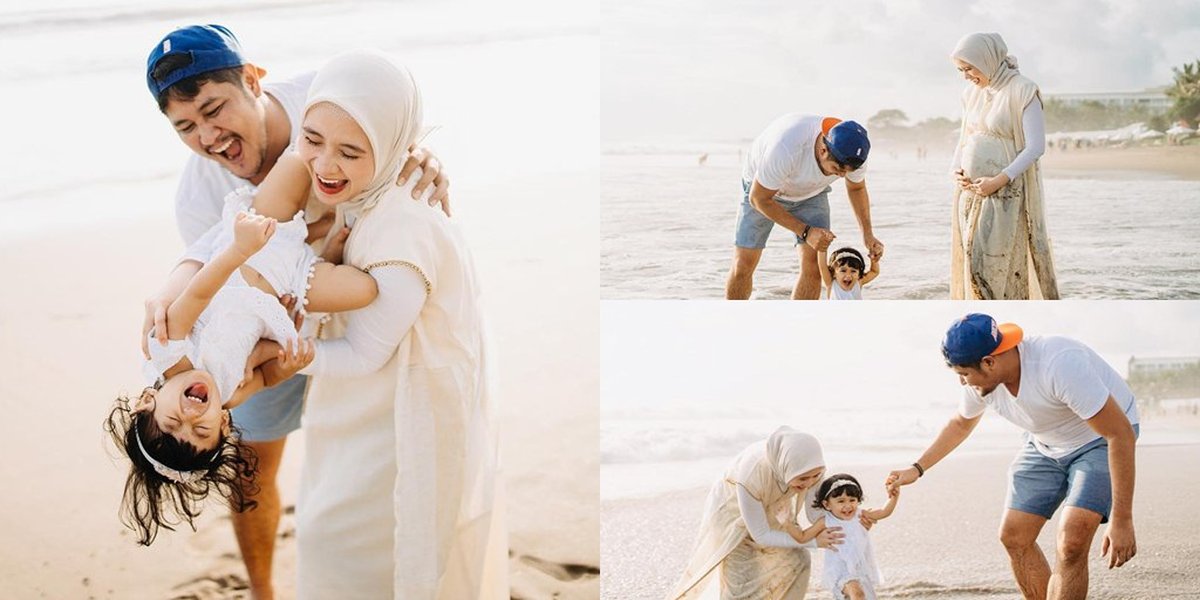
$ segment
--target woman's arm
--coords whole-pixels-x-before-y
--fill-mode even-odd
[[[1022,112],[1022,125],[1025,136],[1025,146],[1008,166],[1002,172],[1010,182],[1018,178],[1044,154],[1046,148],[1044,118],[1043,110],[1040,100],[1035,96]]]
[[[290,151],[283,154],[255,192],[252,207],[256,213],[281,221],[291,220],[306,204],[311,188],[310,175],[302,160],[296,152]]]
[[[167,311],[167,337],[172,340],[184,339],[218,290],[223,286],[231,274],[251,256],[263,247],[275,230],[275,220],[240,212],[236,218],[234,229],[234,242],[202,267],[190,280],[182,293],[171,304]]]
[[[375,279],[379,292],[376,300],[366,307],[349,313],[346,332],[342,338],[317,341],[316,357],[312,364],[299,372],[304,374],[343,377],[361,376],[378,370],[391,358],[400,342],[415,322],[423,307],[428,293],[425,280],[416,270],[397,265],[372,269],[371,274]]]
[[[768,523],[766,514],[761,503],[756,499],[741,485],[736,485],[737,498],[739,510],[748,532],[754,542],[762,546],[792,548],[815,548],[816,544],[812,542],[802,543],[797,540],[788,532],[771,528]]]

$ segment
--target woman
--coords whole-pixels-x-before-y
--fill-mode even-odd
[[[725,474],[710,490],[697,543],[684,574],[669,597],[676,600],[698,598],[713,575],[719,572],[721,599],[726,600],[797,600],[803,598],[807,590],[811,567],[808,548],[827,548],[839,542],[841,534],[836,527],[824,529],[814,541],[803,544],[797,541],[801,534],[797,519],[800,506],[811,507],[816,484],[821,481],[825,468],[821,445],[812,435],[781,426],[766,441],[753,444],[740,453]]]
[[[1046,147],[1040,93],[1036,84],[1018,73],[1017,63],[998,34],[975,33],[962,38],[950,57],[969,84],[963,95],[963,126],[954,161],[954,175],[958,186],[954,193],[952,228],[951,299],[1058,299],[1059,295],[1043,211],[1041,176],[1037,161]]]
[[[345,246],[345,262],[371,273],[380,291],[372,305],[323,324],[314,362],[304,371],[314,376],[307,394],[304,421],[306,451],[297,516],[299,593],[301,598],[491,599],[508,597],[506,536],[497,467],[497,449],[486,377],[479,292],[471,257],[459,232],[442,212],[404,199],[415,177],[403,188],[396,184],[399,168],[421,128],[421,97],[409,72],[379,54],[357,52],[335,58],[319,72],[311,85],[298,149],[319,201],[336,207],[335,236],[347,225],[354,225]]]

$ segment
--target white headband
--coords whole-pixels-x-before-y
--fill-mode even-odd
[[[823,497],[822,500],[829,498],[837,490],[843,487],[850,486],[859,486],[856,482],[847,478],[840,478],[833,481],[832,485]]]
[[[151,464],[157,473],[169,479],[178,483],[189,484],[201,480],[207,472],[206,470],[180,471],[166,466],[153,458],[145,448],[140,437],[140,434],[135,423],[135,435],[140,450],[143,455]],[[212,458],[215,459],[216,455]]]
[[[834,254],[830,259],[831,262],[835,262],[842,259],[844,257],[849,257],[858,260],[865,265],[865,260],[859,255],[848,250]]]

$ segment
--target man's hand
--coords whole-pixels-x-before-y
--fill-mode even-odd
[[[816,543],[819,548],[837,552],[836,545],[843,544],[845,535],[841,532],[842,527],[826,527],[816,538]]]
[[[315,357],[315,342],[311,339],[301,339],[294,342],[289,340],[285,345],[281,346],[275,359],[265,363],[261,366],[267,386],[273,386],[294,376],[298,372],[313,361]]]
[[[144,304],[145,308],[145,314],[141,338],[141,346],[144,357],[148,360],[150,359],[148,336],[152,329],[155,333],[155,339],[162,345],[166,345],[168,340],[166,320],[168,308],[170,304],[169,300],[156,296],[146,300]]]
[[[893,492],[898,493],[900,486],[912,484],[917,481],[919,474],[915,467],[909,467],[905,469],[892,471],[886,479],[885,484],[888,489],[890,498]]]
[[[836,237],[829,229],[812,226],[811,225],[805,238],[805,243],[812,248],[820,252],[825,251]]]
[[[1120,567],[1131,560],[1136,554],[1136,544],[1134,528],[1131,519],[1110,521],[1102,540],[1102,556],[1108,556],[1108,568]]]
[[[248,258],[263,248],[274,233],[276,228],[276,220],[271,218],[245,212],[240,212],[235,216],[233,248],[241,255]]]
[[[877,261],[884,255],[884,244],[872,234],[873,235],[865,235],[863,239],[865,247],[868,251],[868,255],[871,261]]]
[[[409,147],[410,153],[399,174],[397,181],[399,185],[405,184],[412,173],[419,167],[422,171],[422,175],[413,188],[412,196],[414,200],[418,200],[431,183],[435,184],[435,189],[429,200],[429,205],[434,206],[440,204],[443,211],[447,216],[451,216],[451,211],[448,193],[449,179],[442,169],[440,162],[434,154],[426,148],[420,147]]]

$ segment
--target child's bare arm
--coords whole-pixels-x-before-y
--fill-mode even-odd
[[[867,273],[861,278],[861,284],[864,285],[876,278],[880,272],[880,259],[877,258],[871,261],[871,266]]]
[[[256,191],[252,206],[258,214],[281,221],[287,221],[293,218],[296,213],[305,207],[311,188],[309,172],[296,152],[285,152],[278,160]]]
[[[884,507],[877,509],[866,509],[862,512],[869,518],[877,521],[888,517],[892,514],[897,504],[899,496],[899,487],[889,491],[889,499],[887,503]]]
[[[827,251],[818,251],[817,261],[819,270],[823,284],[827,290],[831,289],[832,275],[828,266]]]
[[[826,527],[823,517],[807,528],[800,528],[798,524],[791,523],[787,530],[790,535],[799,543],[804,544],[816,538]]]
[[[227,408],[233,408],[239,405],[253,395],[269,386],[266,385],[264,375],[262,369],[254,368],[250,374],[233,393],[228,401],[223,405]]]
[[[305,310],[312,312],[337,312],[360,309],[368,305],[378,296],[378,284],[372,276],[354,267],[347,265],[337,265],[324,262],[317,264],[307,295],[308,303]]]
[[[167,312],[168,338],[174,340],[184,339],[191,330],[195,322],[217,292],[234,272],[251,256],[263,247],[274,232],[276,223],[273,219],[242,213],[237,215],[234,227],[234,243],[215,256],[192,277],[182,294],[172,302]]]

